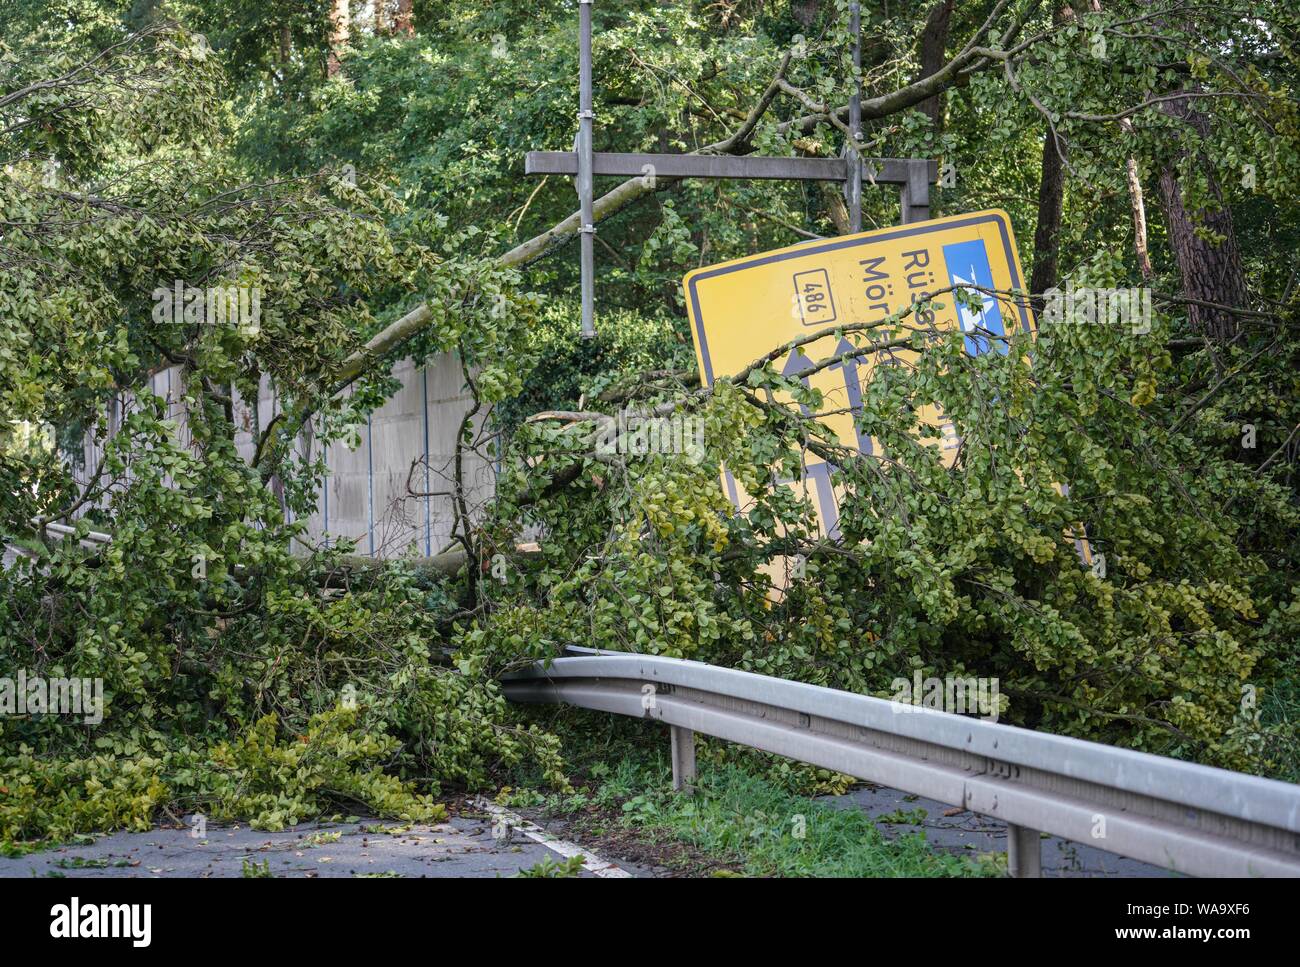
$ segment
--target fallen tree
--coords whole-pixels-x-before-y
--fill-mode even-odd
[[[516,84],[525,113],[491,118],[456,86],[486,66],[425,57],[421,38],[360,46],[317,97],[262,99],[261,110],[298,112],[275,151],[321,143],[341,154],[303,154],[255,177],[221,141],[228,92],[218,60],[173,24],[100,59],[96,33],[60,36],[83,71],[32,50],[1,59],[0,403],[15,432],[0,443],[0,524],[5,542],[89,509],[84,527],[113,534],[107,546],[81,547],[77,532],[31,545],[32,561],[0,572],[0,661],[46,678],[102,678],[106,705],[101,726],[48,715],[0,721],[0,830],[18,841],[152,820],[165,808],[278,823],[359,801],[385,813],[432,816],[434,789],[488,784],[519,763],[564,786],[557,739],[506,708],[493,679],[500,670],[573,642],[694,657],[884,695],[895,676],[967,674],[1001,679],[1007,720],[1252,770],[1286,769],[1285,734],[1252,703],[1295,675],[1296,581],[1294,293],[1260,225],[1290,224],[1286,178],[1295,168],[1292,85],[1260,52],[1295,16],[1271,6],[1268,24],[1226,8],[1196,14],[1216,29],[1191,37],[1175,1],[1053,24],[1040,3],[992,3],[955,11],[949,33],[966,41],[912,84],[910,10],[885,24],[865,81],[869,148],[953,159],[963,178],[943,203],[957,209],[1007,202],[1017,223],[1033,217],[1024,159],[1041,162],[1043,127],[1063,149],[1059,273],[1082,286],[1131,286],[1129,176],[1199,157],[1236,165],[1232,137],[1248,136],[1267,181],[1250,203],[1270,214],[1236,218],[1250,305],[1228,307],[1179,289],[1179,271],[1151,232],[1157,312],[1150,337],[1097,326],[1062,327],[1029,345],[970,359],[957,338],[903,317],[842,327],[854,348],[818,366],[895,352],[907,365],[878,367],[865,391],[861,425],[881,446],[864,460],[811,417],[825,402],[779,372],[795,344],[755,348],[755,362],[706,390],[681,372],[692,363],[672,320],[615,363],[601,356],[555,375],[572,331],[565,278],[541,257],[574,236],[572,209],[533,211],[525,242],[514,244],[529,208],[501,158],[554,133],[541,121],[565,93]],[[502,467],[498,501],[484,513],[457,512],[457,548],[424,562],[379,566],[342,547],[300,547],[325,472],[318,455],[290,445],[310,422],[319,445],[345,442],[389,393],[388,360],[456,351],[480,407],[537,399],[506,432],[469,436]],[[788,58],[763,31],[695,30],[693,11],[612,35],[603,56],[630,68],[609,82],[629,109],[619,129],[688,150],[833,153],[842,133],[846,79],[835,25],[807,59]],[[737,196],[632,179],[603,196],[598,207],[618,268],[606,285],[614,343],[694,265],[827,231],[834,214],[794,191]],[[706,425],[703,457],[593,453],[591,431],[624,409],[652,420],[688,413]],[[152,291],[175,284],[262,288],[265,311],[258,331],[153,315]],[[842,540],[824,540],[801,493],[780,483],[815,458],[838,467]],[[261,432],[252,468],[236,447],[235,395],[247,398],[273,376],[285,415]],[[183,370],[188,437],[180,442],[174,413],[150,394],[119,402],[160,366]],[[78,484],[42,426],[65,446],[88,432],[105,447],[93,489]],[[951,464],[925,444],[924,406],[950,414],[964,442]],[[1176,126],[1156,99],[1186,90],[1194,72],[1209,125]],[[1241,320],[1228,342],[1209,347],[1187,323],[1191,305]],[[1108,563],[1104,576],[1082,565],[1067,534],[1081,525]],[[429,140],[460,138],[425,157],[385,154],[412,141],[408,120]],[[923,106],[941,91],[951,114],[938,141]],[[377,177],[339,178],[342,157],[376,159]],[[738,512],[717,484],[724,466],[751,498]],[[1080,54],[1096,34],[1108,40],[1108,60]],[[411,90],[375,92],[362,68]],[[438,206],[464,216],[450,229]]]

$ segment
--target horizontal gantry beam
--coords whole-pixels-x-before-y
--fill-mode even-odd
[[[732,179],[755,180],[782,180],[845,181],[850,171],[844,159],[765,157],[722,155],[624,153],[595,152],[593,156],[593,174],[597,176]],[[923,176],[927,184],[937,180],[937,163],[926,160],[892,159],[872,159],[864,167],[864,178],[877,184],[904,185]],[[572,152],[533,151],[526,154],[525,173],[529,175],[576,175],[578,171],[578,155]]]

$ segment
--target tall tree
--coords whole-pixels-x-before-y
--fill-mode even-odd
[[[396,12],[393,21],[393,31],[400,35],[410,36],[414,34],[414,30],[412,6],[412,0],[397,0]]]
[[[1043,140],[1038,200],[1038,212],[1034,241],[1034,261],[1030,283],[1030,290],[1036,309],[1041,309],[1043,293],[1056,286],[1059,278],[1059,256],[1064,190],[1063,144],[1059,142],[1052,131],[1048,129]]]
[[[946,62],[946,47],[954,0],[938,0],[930,10],[920,38],[919,52],[920,70],[915,79],[919,80],[937,73]],[[918,107],[930,120],[936,133],[942,132],[944,124],[944,98],[941,92],[924,101]]]
[[[1210,125],[1206,116],[1193,107],[1190,96],[1163,102],[1159,109],[1182,124],[1183,147],[1162,167],[1159,178],[1160,202],[1167,225],[1170,244],[1178,265],[1184,297],[1192,301],[1187,310],[1191,327],[1216,341],[1230,340],[1238,332],[1238,316],[1222,307],[1243,308],[1247,297],[1247,288],[1232,215],[1207,157],[1192,142],[1207,139]],[[1188,208],[1186,183],[1194,167],[1202,172],[1207,190],[1207,204],[1197,209]]]
[[[1064,192],[1064,158],[1065,144],[1049,124],[1044,132],[1034,245],[1034,261],[1030,283],[1030,291],[1036,309],[1041,311],[1043,293],[1056,286],[1059,276],[1059,254]],[[1058,25],[1075,19],[1074,9],[1068,4],[1062,4],[1054,10],[1054,24]]]
[[[332,0],[331,15],[331,27],[329,41],[329,51],[327,65],[327,73],[331,76],[336,75],[341,68],[341,52],[348,42],[350,35],[350,9],[349,0]]]

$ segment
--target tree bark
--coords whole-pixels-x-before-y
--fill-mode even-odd
[[[349,0],[332,0],[331,11],[331,28],[329,42],[329,53],[327,63],[327,76],[333,76],[338,73],[341,68],[340,53],[347,44],[350,36],[350,9]]]
[[[412,0],[398,0],[393,23],[393,31],[401,35],[410,36],[414,34],[412,7]]]
[[[946,62],[946,46],[954,0],[939,0],[930,10],[920,38],[920,71],[915,79],[921,80],[938,72]],[[943,93],[939,93],[920,103],[919,108],[930,119],[937,137],[943,131],[945,114]]]
[[[1150,281],[1154,275],[1150,258],[1143,188],[1136,156],[1130,155],[1127,161],[1127,178],[1134,229],[1134,247],[1140,273],[1144,281]],[[1125,119],[1122,124],[1128,132],[1132,132],[1132,123]]]
[[[1140,273],[1144,281],[1148,281],[1154,276],[1150,259],[1143,187],[1141,182],[1139,166],[1135,155],[1130,155],[1126,162],[1126,177],[1130,200],[1130,205],[1134,227],[1134,249]],[[1121,127],[1131,139],[1136,133],[1131,118],[1124,118],[1119,122]],[[1091,0],[1091,9],[1099,14],[1102,9],[1100,0]]]
[[[1060,232],[1062,221],[1064,185],[1064,169],[1061,152],[1050,130],[1047,130],[1043,142],[1037,220],[1034,243],[1034,265],[1029,288],[1035,312],[1041,312],[1045,292],[1056,286],[1059,279],[1059,262]]]
[[[804,29],[808,29],[812,27],[817,18],[821,0],[793,0],[791,7],[791,12]]]
[[[280,75],[283,97],[287,102],[291,98],[289,86],[289,74],[292,51],[292,35],[289,23],[283,23],[279,29],[279,53]]]
[[[846,203],[837,182],[820,182],[820,191],[838,235],[845,235],[851,233],[852,228]]]
[[[1057,285],[1059,278],[1059,238],[1062,219],[1064,183],[1063,144],[1058,144],[1049,125],[1045,131],[1042,151],[1039,195],[1034,247],[1034,265],[1029,287],[1034,312],[1041,314],[1044,302],[1044,293]],[[1062,4],[1054,10],[1054,25],[1075,20],[1075,12],[1069,4]]]
[[[1207,175],[1210,192],[1210,207],[1195,213],[1186,207],[1179,175],[1180,164],[1196,164],[1207,172],[1211,170],[1208,158],[1186,147],[1162,168],[1159,180],[1161,204],[1167,224],[1170,244],[1178,265],[1184,296],[1189,299],[1241,308],[1246,301],[1247,289],[1231,212],[1225,204],[1222,190],[1212,174]],[[1188,314],[1192,328],[1215,342],[1229,341],[1238,334],[1238,317],[1229,311],[1189,303]],[[1183,122],[1189,130],[1203,137],[1208,133],[1208,120],[1185,99],[1164,102],[1159,106],[1163,112]],[[1197,232],[1199,226],[1220,240],[1210,240]]]

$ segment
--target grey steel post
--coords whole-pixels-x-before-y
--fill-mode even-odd
[[[671,754],[674,791],[692,791],[696,772],[694,740],[694,731],[678,726],[671,726]]]
[[[646,165],[653,165],[656,177],[678,179],[682,178],[833,181],[843,184],[847,179],[847,146],[838,158],[778,157],[612,152],[592,152],[592,168],[594,176],[646,177]],[[574,151],[529,151],[525,157],[525,174],[529,176],[544,175],[577,176],[578,158]],[[872,172],[871,179],[878,185],[905,185],[913,162],[917,161],[928,170],[934,164],[921,159],[884,158],[863,161],[863,175]]]
[[[581,273],[581,315],[582,337],[589,338],[594,337],[594,256],[593,171],[593,136],[592,53],[591,49],[592,19],[592,0],[578,0],[580,11],[580,94],[577,189],[580,197]]]
[[[854,84],[850,102],[850,115],[849,124],[851,139],[847,160],[848,172],[846,186],[851,231],[858,234],[862,229],[861,192],[862,188],[862,163],[860,154],[861,138],[861,87],[860,82],[861,60],[861,41],[860,4],[853,1],[850,5],[850,27],[853,37],[853,56]]]
[[[1041,837],[1038,830],[1012,824],[1007,825],[1007,844],[1008,868],[1010,876],[1020,878],[1034,878],[1041,877]]]
[[[907,224],[929,219],[929,162],[923,159],[907,159],[908,170],[907,181],[901,189],[901,224]]]

